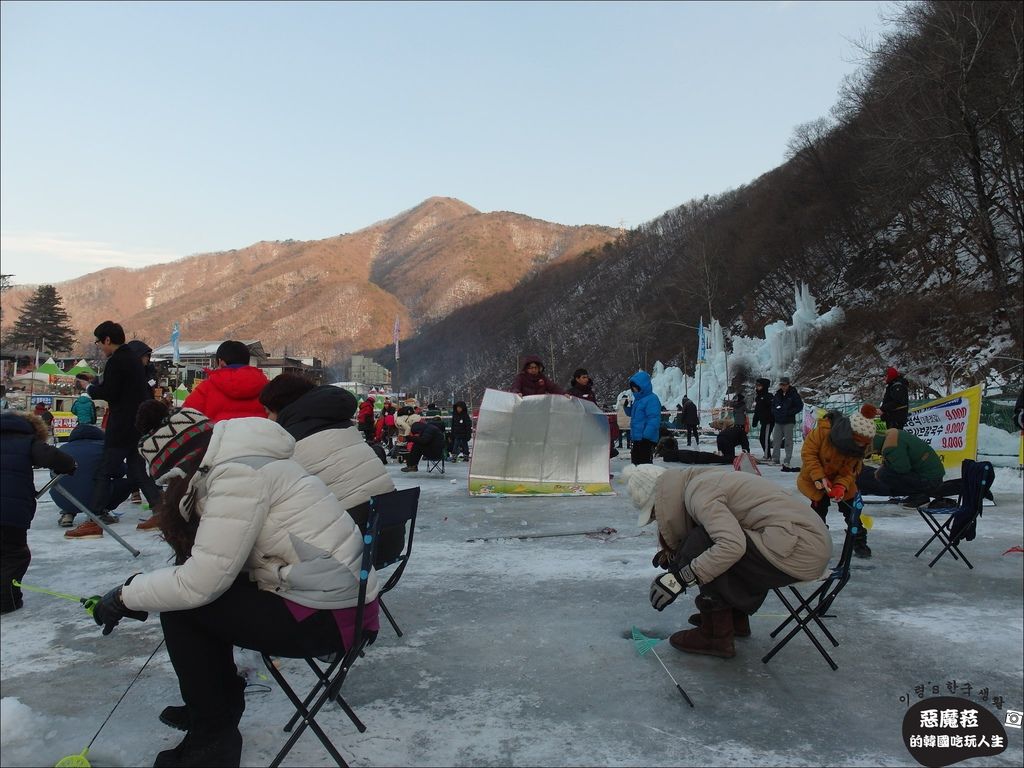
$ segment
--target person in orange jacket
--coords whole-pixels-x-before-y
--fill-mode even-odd
[[[824,522],[831,500],[851,502],[857,494],[856,480],[863,466],[863,460],[869,451],[876,431],[874,419],[879,412],[875,406],[868,404],[848,417],[836,411],[828,412],[805,438],[801,452],[802,464],[797,481],[798,490],[811,501],[811,506]],[[866,532],[859,523],[853,552],[859,557],[871,557],[871,551],[866,542]]]

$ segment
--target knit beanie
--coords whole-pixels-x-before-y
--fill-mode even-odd
[[[860,444],[867,445],[874,437],[876,433],[876,428],[874,419],[880,411],[872,404],[865,404],[859,411],[854,413],[849,416],[854,441]]]
[[[139,443],[139,452],[149,465],[150,476],[157,480],[165,480],[172,476],[185,476],[198,467],[208,445],[213,426],[209,419],[197,410],[189,408],[173,409],[156,427],[144,435]]]
[[[894,367],[891,366],[886,368],[885,377],[885,382],[886,384],[890,383],[894,380],[899,376],[898,370]]]
[[[657,479],[667,470],[650,464],[644,464],[627,469],[623,474],[628,481],[630,496],[633,504],[639,511],[638,526],[643,527],[654,520],[653,509],[655,501],[655,491]]]

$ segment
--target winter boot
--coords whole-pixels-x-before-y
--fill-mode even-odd
[[[202,728],[188,731],[182,741],[172,749],[162,751],[158,754],[154,763],[154,768],[199,767],[213,766],[235,768],[239,767],[242,744],[242,737],[236,725],[222,725],[218,728]]]
[[[159,720],[166,725],[181,731],[187,731],[189,727],[188,711],[186,705],[172,705],[164,708],[159,716]],[[245,701],[244,694],[247,684],[246,678],[236,674],[235,680],[236,690],[233,699],[234,703],[229,706],[232,717],[232,721],[236,726],[240,721],[245,709]]]
[[[700,612],[701,626],[695,629],[678,631],[669,637],[672,646],[683,652],[711,655],[723,658],[731,658],[736,655],[734,644],[733,609],[729,606],[701,595],[697,599],[697,606]]]
[[[866,541],[866,531],[862,527],[855,536],[853,547],[853,553],[856,557],[865,559],[872,557],[872,552]]]
[[[751,635],[749,616],[745,613],[739,610],[733,609],[733,624],[735,636],[745,638]],[[695,613],[688,618],[688,623],[697,627],[701,626],[701,613]]]

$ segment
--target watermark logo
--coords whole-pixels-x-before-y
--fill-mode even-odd
[[[903,721],[902,730],[905,745],[913,758],[925,767],[939,768],[977,757],[989,757],[1002,753],[1007,747],[1006,732],[996,716],[987,709],[966,698],[946,696],[929,698],[915,703],[907,711]],[[1017,725],[1012,727],[1020,727],[1021,713],[1017,712]],[[1008,725],[1012,711],[1007,710],[1006,715]]]
[[[1024,718],[1024,712],[1013,710],[1007,710],[1005,714],[1005,719],[1004,723],[1006,727],[1021,729],[1022,727],[1022,718]]]

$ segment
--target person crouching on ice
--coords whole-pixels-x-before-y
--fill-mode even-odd
[[[696,604],[698,612],[688,619],[697,628],[678,631],[669,638],[672,646],[681,651],[730,658],[735,656],[734,637],[750,636],[749,617],[759,609],[771,588],[820,577],[828,563],[833,546],[825,522],[812,510],[770,480],[753,474],[710,468],[666,469],[652,465],[641,465],[626,471],[631,499],[640,512],[638,522],[641,527],[657,520],[660,547],[651,564],[666,571],[651,582],[650,603],[660,612],[688,588],[697,589]]]

